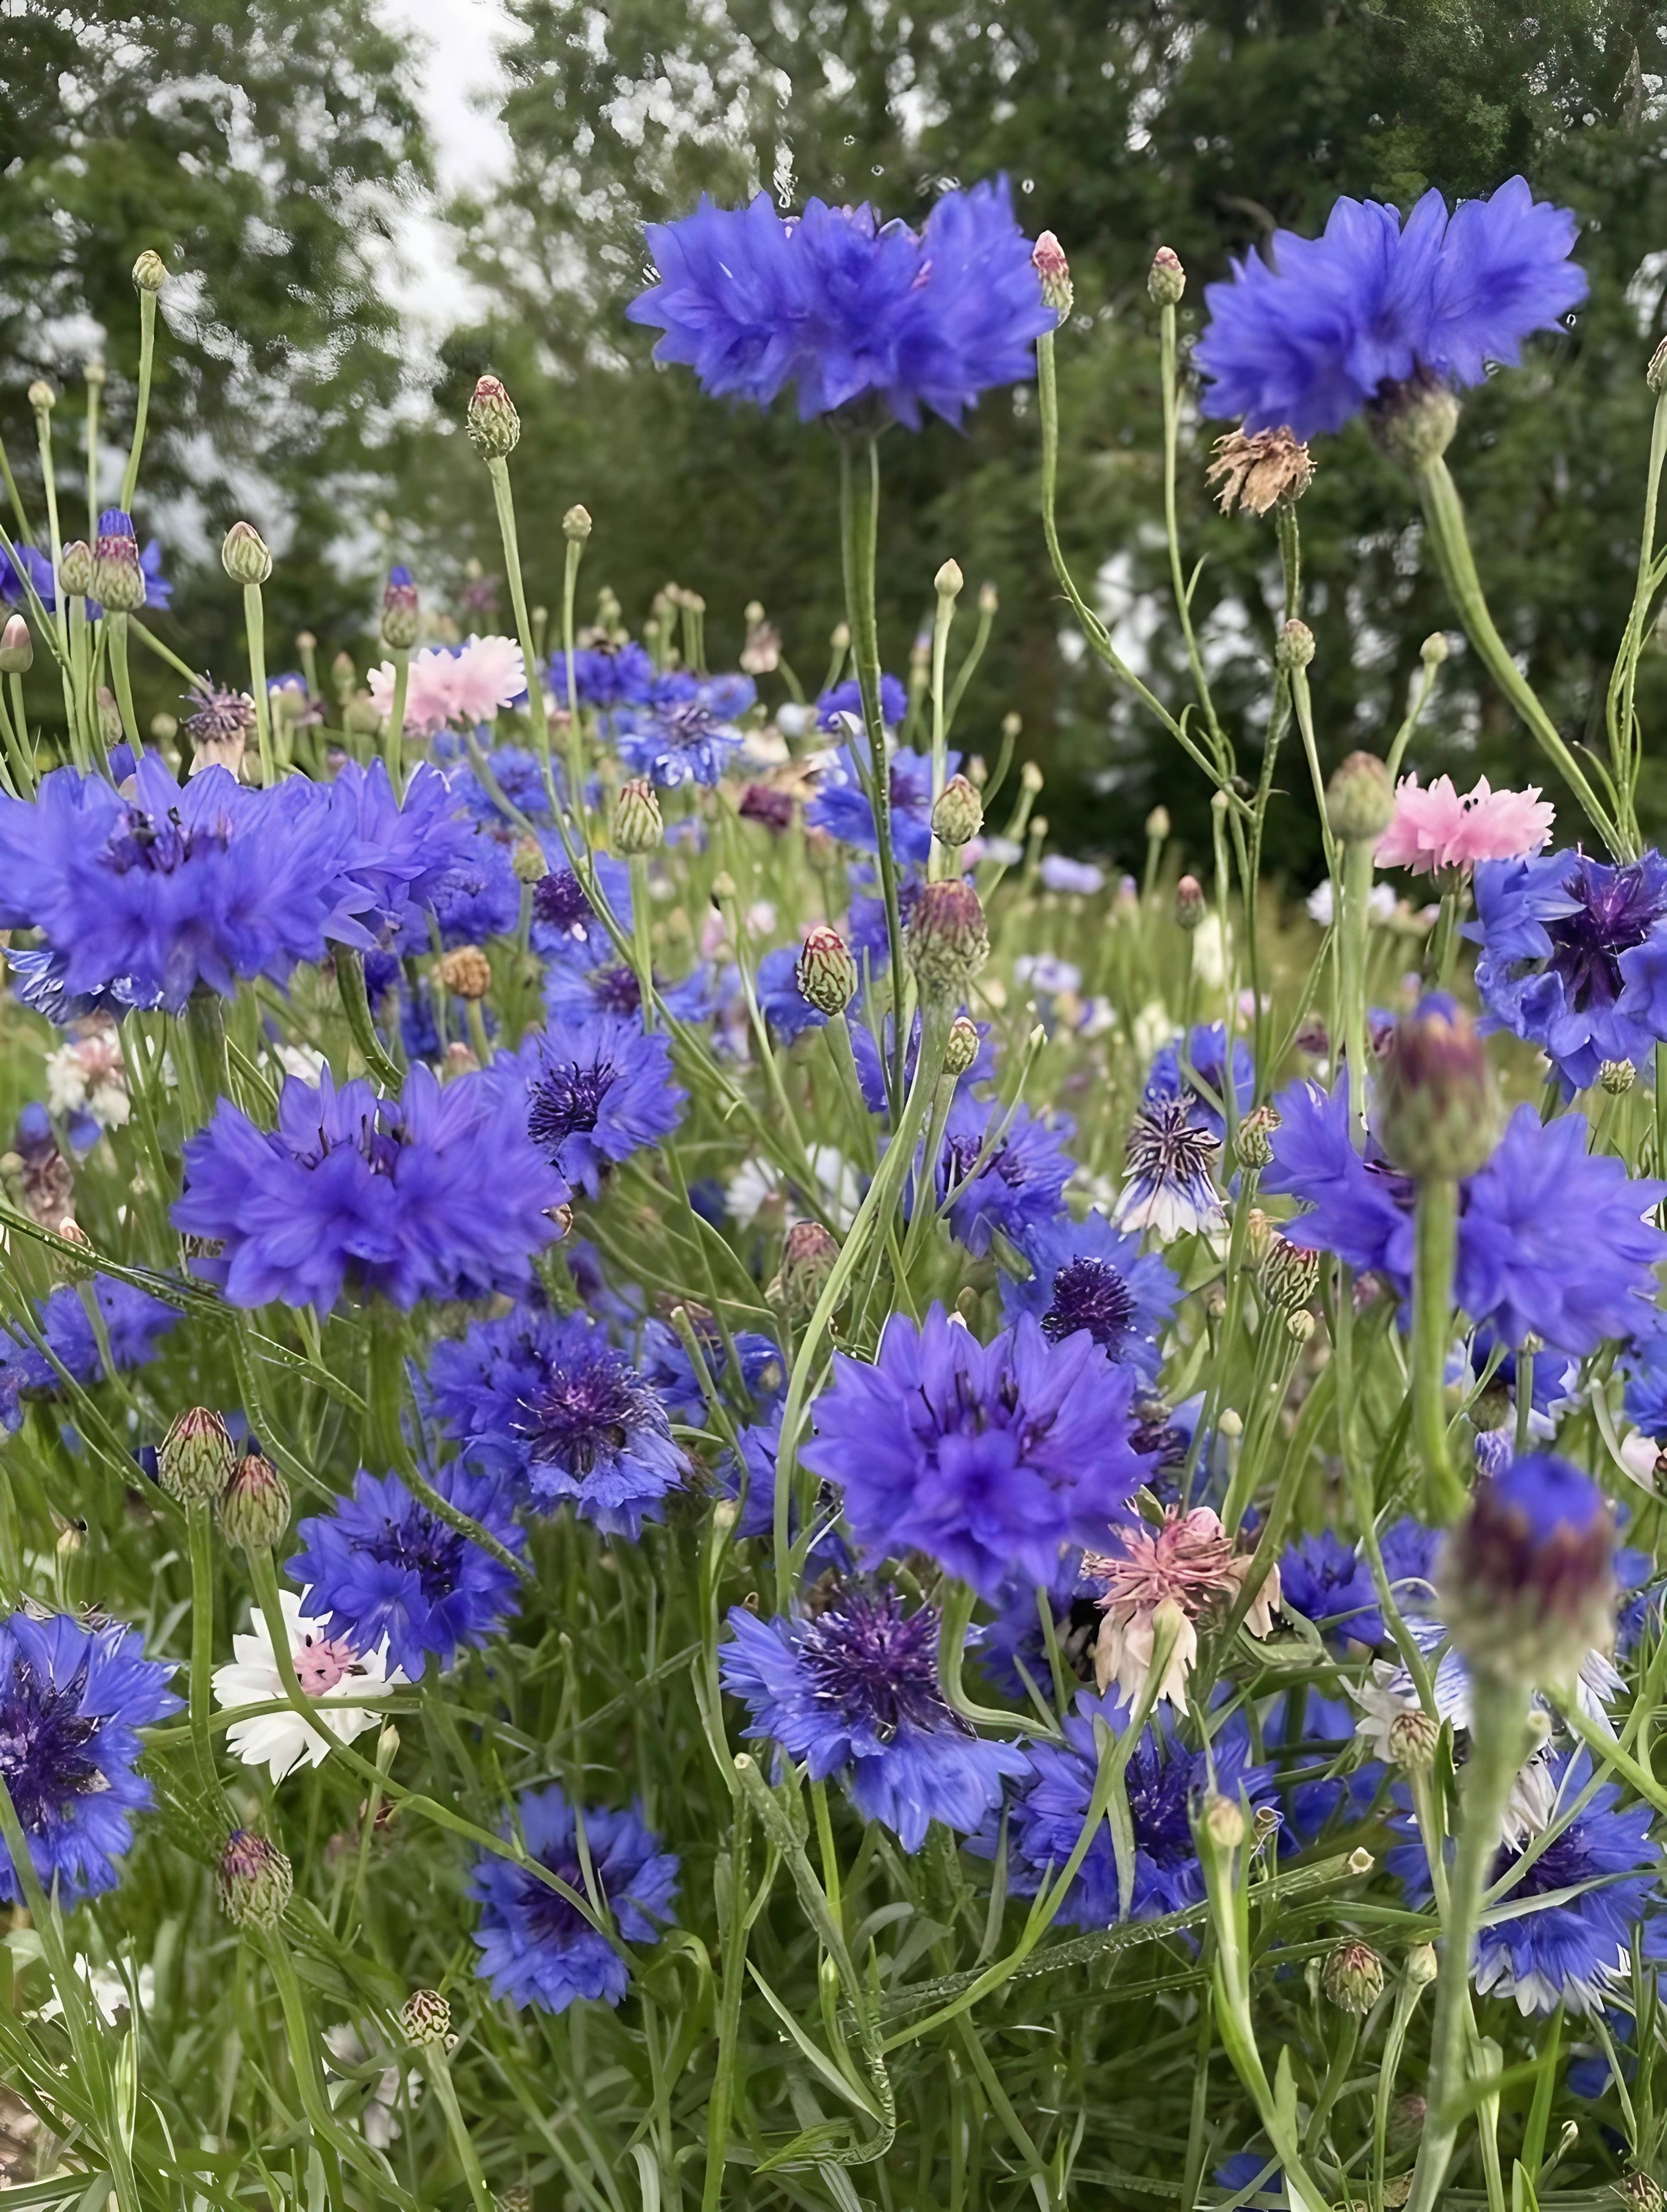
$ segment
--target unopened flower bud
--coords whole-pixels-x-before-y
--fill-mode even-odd
[[[1415,1988],[1427,1987],[1437,1979],[1439,1969],[1438,1954],[1433,1945],[1427,1942],[1414,1946],[1408,1953],[1404,1969],[1407,1984]]]
[[[1070,313],[1074,299],[1074,289],[1068,258],[1056,234],[1045,230],[1037,238],[1031,258],[1039,280],[1044,304],[1062,319]]]
[[[1242,1808],[1238,1801],[1218,1792],[1207,1796],[1202,1808],[1202,1822],[1208,1837],[1220,1850],[1234,1850],[1243,1844],[1245,1831]]]
[[[532,2212],[532,2195],[530,2187],[525,2183],[516,2181],[497,2193],[497,2212]]]
[[[549,872],[544,851],[538,839],[531,835],[523,835],[517,841],[512,851],[511,860],[512,870],[518,882],[526,884],[537,884]]]
[[[664,841],[663,823],[658,799],[652,784],[645,778],[632,778],[622,785],[615,807],[612,822],[612,837],[616,851],[627,856],[640,855],[658,849]]]
[[[293,1892],[293,1876],[289,1860],[276,1845],[252,1831],[240,1828],[232,1833],[220,1857],[216,1885],[222,1911],[237,1927],[268,1930],[280,1923]]]
[[[1659,2183],[1651,2174],[1640,2170],[1632,2170],[1612,2183],[1614,2192],[1632,2212],[1663,2212],[1667,2206],[1667,2197]]]
[[[32,635],[26,619],[20,614],[13,614],[7,619],[0,634],[0,674],[23,674],[32,667],[33,657]]]
[[[410,568],[401,565],[391,568],[382,599],[380,633],[383,643],[392,650],[408,650],[416,645],[420,633],[421,621],[418,592]]]
[[[1388,1726],[1385,1738],[1390,1760],[1409,1771],[1424,1771],[1433,1764],[1439,1736],[1439,1723],[1421,1707],[1409,1707],[1394,1715]]]
[[[258,1452],[249,1452],[237,1461],[218,1505],[222,1530],[228,1542],[252,1550],[275,1546],[281,1540],[288,1526],[290,1507],[289,1490],[277,1467]]]
[[[120,741],[125,732],[120,709],[113,693],[108,686],[101,685],[97,690],[96,702],[100,735],[106,748]]]
[[[1463,1178],[1476,1172],[1490,1157],[1498,1136],[1500,1115],[1494,1079],[1484,1046],[1469,1012],[1439,994],[1433,994],[1398,1022],[1380,1066],[1379,1138],[1390,1163],[1414,1178]]]
[[[1184,294],[1186,283],[1185,271],[1179,258],[1171,248],[1165,246],[1159,248],[1154,255],[1148,274],[1148,292],[1154,302],[1162,307],[1177,306]]]
[[[163,1490],[181,1504],[212,1504],[221,1498],[232,1471],[234,1453],[227,1425],[219,1413],[200,1406],[181,1412],[172,1424],[158,1451],[158,1475]]]
[[[1379,386],[1380,396],[1368,405],[1368,422],[1379,448],[1387,457],[1415,471],[1428,466],[1445,453],[1456,430],[1460,410],[1458,399],[1450,386],[1442,379],[1421,372],[1404,380]]]
[[[806,1221],[795,1224],[786,1234],[779,1279],[782,1297],[791,1317],[806,1321],[812,1314],[837,1262],[840,1247],[831,1233],[818,1222]]]
[[[1421,659],[1427,668],[1433,669],[1440,665],[1449,658],[1451,650],[1448,637],[1445,632],[1434,632],[1427,636],[1421,647]]]
[[[1271,1103],[1251,1108],[1238,1121],[1235,1139],[1236,1157],[1242,1168],[1258,1170],[1270,1164],[1273,1158],[1272,1133],[1280,1125],[1280,1116]]]
[[[563,516],[563,531],[567,542],[581,544],[588,538],[593,528],[592,516],[582,504],[575,503]]]
[[[1319,1260],[1317,1252],[1304,1250],[1276,1232],[1271,1238],[1259,1273],[1259,1285],[1264,1304],[1272,1310],[1293,1313],[1308,1305],[1318,1288]]]
[[[133,284],[138,290],[153,295],[159,294],[167,282],[168,272],[161,255],[153,249],[145,249],[139,253],[133,264],[131,274]]]
[[[1187,873],[1177,881],[1175,894],[1174,915],[1177,926],[1186,932],[1194,931],[1202,924],[1208,912],[1208,902],[1202,884],[1195,876]]]
[[[169,746],[177,737],[179,725],[177,717],[164,710],[152,715],[149,727],[151,737],[161,745]]]
[[[976,789],[965,776],[957,774],[947,781],[932,809],[931,825],[934,836],[946,846],[959,848],[978,835],[983,824],[983,802]]]
[[[451,2029],[451,2008],[447,1999],[436,1990],[425,1989],[413,1991],[402,2008],[399,2018],[400,2029],[407,2043],[414,2047],[444,2045],[449,2039]]]
[[[1317,1318],[1313,1313],[1304,1308],[1287,1314],[1285,1325],[1287,1335],[1299,1345],[1306,1344],[1315,1334],[1317,1325]]]
[[[1395,2099],[1390,2106],[1387,2142],[1390,2149],[1402,2152],[1417,2142],[1423,2133],[1427,2121],[1427,2106],[1425,2098],[1417,2093],[1407,2093]]]
[[[1382,1995],[1384,1978],[1381,1960],[1368,1945],[1354,1938],[1340,1942],[1327,1956],[1322,1967],[1321,1984],[1327,1999],[1340,2009],[1360,2017],[1369,2013]]]
[[[478,451],[488,460],[506,457],[514,450],[519,440],[520,428],[519,416],[502,380],[489,374],[479,377],[468,406],[466,420],[468,434]]]
[[[58,564],[58,578],[61,587],[66,597],[86,597],[91,591],[94,571],[93,550],[84,541],[76,540],[66,544],[61,550]]]
[[[94,551],[91,595],[112,612],[133,612],[145,605],[146,583],[131,519],[124,510],[111,508],[100,514]]]
[[[1377,843],[1394,817],[1396,803],[1393,781],[1384,761],[1362,750],[1348,756],[1333,773],[1326,789],[1326,818],[1334,835],[1346,842]]]
[[[1160,843],[1167,840],[1171,831],[1171,818],[1167,809],[1160,804],[1152,809],[1146,819],[1144,826],[1146,836],[1149,841]]]
[[[813,1008],[829,1018],[843,1013],[856,994],[861,981],[856,963],[839,932],[828,924],[813,926],[806,935],[797,964],[795,978],[800,993]]]
[[[1275,643],[1275,665],[1283,672],[1305,669],[1314,659],[1315,643],[1312,633],[1305,623],[1293,618],[1282,625]]]
[[[259,532],[247,521],[241,519],[232,525],[222,543],[222,566],[229,579],[246,586],[263,585],[272,574],[272,558]]]
[[[843,652],[849,649],[851,642],[851,633],[849,623],[842,620],[835,624],[830,635],[830,649],[837,652]]]
[[[959,1015],[952,1025],[946,1045],[943,1071],[947,1077],[958,1078],[970,1068],[977,1058],[981,1040],[976,1026],[968,1016]]]
[[[964,574],[957,562],[952,557],[943,562],[934,578],[934,590],[940,599],[952,599],[959,596],[964,586]]]
[[[1633,1062],[1626,1060],[1607,1060],[1601,1064],[1598,1074],[1599,1084],[1605,1092],[1612,1096],[1623,1095],[1633,1088],[1636,1072]]]
[[[999,610],[999,592],[994,582],[987,581],[980,586],[977,595],[977,610],[981,615],[992,616]]]
[[[481,947],[467,943],[443,952],[435,964],[435,973],[442,988],[467,1001],[484,1000],[492,987],[492,971],[489,957]]]
[[[1260,1207],[1251,1206],[1246,1214],[1244,1234],[1244,1255],[1247,1264],[1253,1269],[1259,1269],[1269,1253],[1274,1238],[1274,1226],[1269,1216]]]
[[[958,1006],[990,953],[988,926],[976,888],[965,880],[946,879],[922,885],[904,930],[905,949],[924,1000]]]
[[[31,409],[38,414],[48,413],[56,405],[57,395],[54,388],[46,380],[34,380],[27,388],[27,398]]]
[[[1614,1522],[1609,1504],[1589,1476],[1567,1462],[1546,1454],[1516,1458],[1501,1476],[1477,1481],[1467,1512],[1443,1543],[1436,1580],[1442,1618],[1470,1669],[1520,1681],[1561,1685],[1572,1680],[1589,1651],[1611,1642],[1614,1625]]]

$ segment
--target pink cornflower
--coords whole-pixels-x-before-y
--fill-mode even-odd
[[[1196,1620],[1208,1609],[1237,1600],[1251,1564],[1211,1509],[1199,1507],[1183,1514],[1172,1507],[1157,1532],[1141,1528],[1114,1533],[1115,1551],[1084,1556],[1082,1574],[1107,1585],[1100,1602],[1104,1616],[1093,1649],[1097,1684],[1103,1693],[1115,1678],[1122,1697],[1131,1701],[1140,1697],[1151,1671],[1160,1630],[1173,1630],[1173,1639],[1158,1694],[1180,1707],[1187,1704],[1187,1680],[1197,1651]],[[1264,1575],[1244,1624],[1258,1638],[1266,1638],[1281,1601],[1280,1577],[1276,1565]]]
[[[520,647],[508,637],[473,636],[459,648],[425,647],[411,657],[404,723],[408,734],[429,737],[448,723],[475,724],[489,719],[526,692],[525,664]],[[370,672],[368,681],[373,702],[384,717],[390,712],[394,679],[394,665],[387,661]]]
[[[453,654],[444,648],[425,647],[411,656],[403,725],[408,736],[430,737],[446,725],[453,711]],[[373,704],[386,720],[391,709],[395,673],[392,662],[386,662],[369,672],[368,681]]]
[[[1542,800],[1538,787],[1523,792],[1494,791],[1484,776],[1471,793],[1461,798],[1449,776],[1442,776],[1427,788],[1421,787],[1415,775],[1408,775],[1397,784],[1395,815],[1376,848],[1376,864],[1425,874],[1457,867],[1468,874],[1480,860],[1521,858],[1537,852],[1548,842],[1554,817],[1554,806]]]

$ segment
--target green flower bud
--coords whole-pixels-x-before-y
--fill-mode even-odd
[[[1377,443],[1386,456],[1414,471],[1427,467],[1444,453],[1456,430],[1460,410],[1457,398],[1444,381],[1421,371],[1406,380],[1380,387],[1380,396],[1367,405],[1368,420]]]
[[[1074,300],[1074,288],[1067,257],[1055,234],[1046,230],[1039,235],[1033,246],[1031,258],[1040,283],[1043,302],[1062,319],[1070,313]]]
[[[413,1991],[405,2002],[399,2016],[400,2029],[407,2043],[415,2046],[444,2046],[451,2039],[451,2008],[447,1999],[439,1991],[425,1989]]]
[[[1275,644],[1275,665],[1285,672],[1307,668],[1315,656],[1315,640],[1307,624],[1293,618],[1283,624]]]
[[[1602,1090],[1612,1096],[1624,1095],[1633,1088],[1636,1073],[1634,1064],[1626,1059],[1604,1060],[1600,1066],[1598,1079]]]
[[[227,1541],[249,1550],[274,1547],[282,1540],[288,1526],[291,1502],[288,1487],[277,1468],[259,1453],[250,1452],[238,1460],[219,1502],[220,1523]]]
[[[1326,818],[1334,835],[1346,842],[1375,843],[1389,827],[1396,808],[1394,785],[1385,763],[1379,758],[1361,750],[1350,754],[1335,770],[1326,789]]]
[[[422,629],[418,589],[403,568],[389,578],[383,594],[380,629],[382,641],[391,650],[410,650],[417,641]]]
[[[568,542],[582,544],[588,538],[593,528],[592,518],[584,505],[576,503],[567,511],[563,519],[563,530],[564,538]]]
[[[1341,2009],[1360,2017],[1370,2012],[1384,1992],[1383,1964],[1376,1953],[1362,1942],[1350,1938],[1338,1943],[1324,1960],[1321,1973],[1321,1985],[1329,2001]]]
[[[131,272],[132,281],[137,289],[154,295],[159,294],[167,281],[168,272],[161,255],[153,249],[144,249],[136,258]]]
[[[943,1071],[947,1077],[958,1078],[971,1067],[977,1057],[981,1042],[976,1026],[968,1016],[959,1015],[952,1025],[946,1047]]]
[[[840,1247],[831,1233],[819,1223],[806,1221],[795,1224],[787,1233],[776,1287],[790,1316],[796,1321],[808,1321],[830,1278],[838,1258]]]
[[[1208,1838],[1219,1850],[1232,1850],[1243,1844],[1245,1832],[1242,1808],[1238,1801],[1218,1792],[1207,1796],[1203,1803],[1201,1823]]]
[[[490,459],[507,457],[517,445],[520,431],[520,418],[503,383],[488,374],[478,380],[467,410],[466,423],[470,438],[484,458]]]
[[[1272,1163],[1271,1133],[1280,1127],[1280,1115],[1269,1103],[1253,1108],[1238,1121],[1235,1140],[1236,1155],[1241,1168],[1260,1170]]]
[[[843,1013],[857,993],[860,980],[856,964],[838,931],[824,924],[813,927],[806,934],[796,969],[796,983],[802,996],[816,1009],[829,1018]]]
[[[282,1919],[293,1892],[293,1874],[289,1858],[269,1840],[247,1829],[234,1831],[222,1853],[216,1876],[216,1887],[222,1911],[235,1926],[265,1930],[275,1927]]]
[[[534,885],[550,872],[541,845],[537,838],[530,835],[524,835],[517,840],[511,856],[512,869],[519,883]]]
[[[23,674],[32,667],[33,657],[32,635],[26,619],[20,614],[14,614],[8,618],[0,635],[0,674]]]
[[[1414,1946],[1408,1952],[1405,1964],[1405,1974],[1408,1984],[1415,1988],[1427,1987],[1438,1978],[1439,1968],[1439,1957],[1433,1944],[1426,1942]]]
[[[1436,995],[1399,1020],[1380,1069],[1379,1138],[1391,1163],[1415,1178],[1463,1178],[1476,1172],[1492,1154],[1500,1130],[1500,1109],[1486,1050],[1470,1016],[1462,1008]]]
[[[27,388],[27,398],[31,409],[38,415],[48,414],[56,404],[57,396],[54,387],[46,380],[34,380]]]
[[[1186,283],[1185,271],[1178,256],[1167,246],[1158,248],[1148,273],[1148,293],[1154,302],[1161,307],[1178,305],[1184,294]]]
[[[634,778],[622,785],[612,817],[612,838],[617,852],[628,856],[642,854],[658,849],[664,842],[664,828],[658,799],[651,783],[645,778]]]
[[[966,777],[958,774],[948,781],[932,809],[931,825],[934,836],[946,846],[959,848],[978,835],[983,824],[983,809],[979,793]]]
[[[98,689],[96,699],[100,735],[106,748],[120,741],[125,732],[119,706],[109,687],[101,685]]]
[[[1318,1288],[1319,1262],[1317,1252],[1302,1250],[1277,1232],[1273,1234],[1261,1266],[1259,1281],[1262,1299],[1270,1310],[1293,1314],[1308,1305]]]
[[[83,541],[76,540],[65,544],[60,552],[58,566],[58,580],[66,597],[86,597],[91,591],[94,572],[94,557],[91,548]]]
[[[1439,1723],[1421,1707],[1410,1707],[1393,1716],[1386,1732],[1386,1744],[1390,1761],[1408,1771],[1427,1771],[1433,1763],[1440,1731]]]
[[[934,590],[939,599],[952,600],[958,597],[964,586],[964,573],[952,556],[941,565],[934,578]]]
[[[271,576],[273,566],[271,554],[259,532],[248,521],[240,520],[231,526],[222,543],[222,557],[224,571],[232,580],[246,586],[263,585]]]
[[[976,889],[966,881],[946,879],[922,885],[904,931],[904,948],[924,1000],[958,1006],[966,996],[973,981],[989,957],[988,925]]]
[[[1171,832],[1171,818],[1167,809],[1160,804],[1152,809],[1146,819],[1144,826],[1145,834],[1149,841],[1161,843],[1168,839]]]
[[[1189,933],[1202,924],[1208,910],[1207,898],[1199,880],[1188,873],[1180,878],[1176,885],[1174,915],[1177,925]]]
[[[226,1424],[219,1413],[200,1406],[181,1412],[172,1424],[158,1451],[158,1478],[167,1494],[181,1504],[212,1504],[221,1498],[232,1472],[234,1452]]]

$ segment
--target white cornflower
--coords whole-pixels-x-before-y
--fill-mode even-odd
[[[348,1743],[379,1723],[380,1716],[372,1711],[338,1705],[320,1705],[315,1725],[310,1728],[292,1708],[234,1722],[228,1732],[228,1748],[246,1765],[265,1765],[274,1783],[282,1779],[304,1758],[315,1766],[322,1762],[335,1741]],[[279,1593],[295,1671],[303,1690],[313,1698],[333,1698],[346,1687],[374,1700],[407,1679],[398,1670],[387,1673],[385,1646],[362,1656],[343,1641],[328,1639],[322,1623],[301,1614],[300,1598],[289,1592]],[[234,1662],[216,1670],[210,1679],[216,1705],[227,1709],[271,1702],[285,1695],[266,1621],[252,1609],[250,1634],[234,1636]]]

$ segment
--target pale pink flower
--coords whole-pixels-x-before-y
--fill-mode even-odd
[[[520,645],[502,635],[472,635],[452,663],[452,707],[453,716],[467,725],[492,719],[499,708],[509,705],[527,690],[525,665]]]
[[[1494,791],[1484,776],[1471,793],[1461,798],[1449,776],[1442,776],[1425,789],[1414,775],[1402,778],[1397,785],[1395,815],[1376,848],[1376,864],[1425,874],[1457,867],[1468,873],[1479,860],[1525,857],[1542,849],[1549,838],[1554,817],[1554,806],[1542,800],[1538,787],[1523,792]]]
[[[453,656],[445,649],[427,647],[411,657],[404,715],[405,734],[421,737],[431,736],[447,724],[454,709]],[[373,704],[386,720],[391,712],[395,672],[392,662],[386,662],[368,672],[368,685]]]
[[[1115,1679],[1122,1698],[1132,1701],[1141,1696],[1151,1671],[1161,1632],[1174,1636],[1158,1695],[1181,1707],[1187,1702],[1187,1681],[1198,1648],[1195,1622],[1213,1606],[1231,1606],[1241,1591],[1251,1564],[1211,1509],[1197,1508],[1183,1514],[1172,1508],[1157,1532],[1142,1528],[1114,1533],[1114,1551],[1085,1555],[1082,1575],[1106,1585],[1100,1602],[1104,1616],[1094,1648],[1097,1684],[1103,1693]],[[1258,1639],[1268,1637],[1281,1596],[1277,1566],[1264,1575],[1244,1624]]]

